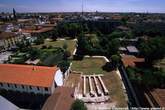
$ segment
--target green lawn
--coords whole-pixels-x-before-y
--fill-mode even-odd
[[[98,58],[85,58],[82,60],[75,60],[77,61],[73,60],[72,63],[72,70],[76,71],[80,71],[84,73],[85,74],[95,74],[93,73],[98,74],[103,74],[107,71],[103,71],[102,66],[104,66],[106,62],[105,63],[104,59]]]
[[[122,84],[120,79],[118,75],[117,75],[115,71],[111,71],[113,72],[108,72],[105,74],[104,75],[102,78],[106,86],[109,91],[109,96],[110,94],[111,100],[112,102],[116,102],[116,106],[119,107],[127,107],[127,100],[126,102],[124,92],[122,88]]]
[[[61,40],[53,41],[49,41],[45,40],[44,44],[38,45],[33,46],[39,48],[40,48],[44,45],[47,46],[60,47],[64,47],[62,46],[66,43],[68,47],[68,49],[72,54],[75,48],[76,42],[77,41],[69,40]]]

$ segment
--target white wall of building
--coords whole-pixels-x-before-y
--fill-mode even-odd
[[[57,70],[56,73],[54,77],[54,81],[57,85],[58,86],[62,86],[63,84],[63,74],[59,68],[58,72]]]
[[[9,90],[16,91],[25,92],[32,93],[30,92],[34,93],[38,94],[36,93],[43,94],[51,94],[52,90],[52,87],[50,87],[46,89],[46,87],[38,87],[25,85],[13,84],[1,83],[0,86],[1,89]]]

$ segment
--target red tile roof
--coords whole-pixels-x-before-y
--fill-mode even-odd
[[[23,85],[27,85],[43,87],[49,87],[51,86],[53,82],[55,72],[59,69],[56,67],[47,67],[39,66],[25,65],[9,64],[0,64],[0,82],[6,83],[10,83]]]
[[[22,29],[22,32],[25,33],[41,33],[53,30],[53,27],[45,27],[37,30],[33,29]]]
[[[122,55],[122,61],[125,67],[132,66],[130,67],[135,67],[136,65],[136,63],[144,63],[145,61],[145,59],[143,58],[138,58],[134,56],[130,55]]]
[[[161,107],[165,107],[165,89],[161,89],[157,88],[158,89],[155,89],[151,91],[150,91],[153,97],[159,105]]]

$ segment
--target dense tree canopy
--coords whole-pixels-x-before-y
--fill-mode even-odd
[[[141,68],[131,67],[127,67],[127,69],[126,69],[130,80],[135,83],[146,86],[151,87],[159,87],[164,88],[165,86],[165,70],[164,72],[161,68],[160,70],[153,68],[145,68],[147,69]]]
[[[163,58],[165,55],[165,38],[163,37],[155,37],[157,38],[152,38],[146,41],[141,41],[140,45],[139,46],[139,47],[141,54],[145,57],[147,62],[151,62],[151,63],[155,60]]]
[[[144,23],[146,22],[140,22],[142,23],[137,23],[130,27],[133,29],[133,34],[134,32],[135,36],[140,36],[147,35],[152,37],[159,36],[165,36],[165,23],[161,22],[160,23],[158,22],[152,23],[154,22],[150,22]]]
[[[79,36],[77,35],[81,32],[82,28],[81,30],[81,25],[78,23],[63,23],[59,24],[56,28],[57,28],[57,33],[59,36],[60,37],[68,37],[75,38],[77,36]]]
[[[105,35],[100,35],[100,36],[96,34],[94,35],[88,36],[88,37],[84,34],[82,33],[78,38],[78,50],[77,54],[87,55],[85,54],[92,55],[105,55],[109,57],[114,54],[117,54],[118,53],[118,49],[120,45],[120,44],[119,40],[118,40],[114,38],[109,37],[111,36]]]

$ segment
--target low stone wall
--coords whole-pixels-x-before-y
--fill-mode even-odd
[[[110,62],[108,58],[107,60],[107,57],[103,56],[90,56],[86,55],[86,56],[83,57],[86,58],[103,58],[106,62]]]
[[[72,62],[71,64],[70,62],[70,65],[64,74],[64,83],[67,78],[68,78],[71,71]]]

